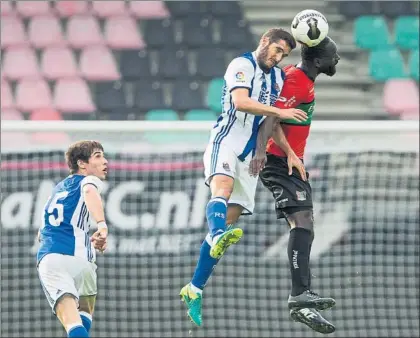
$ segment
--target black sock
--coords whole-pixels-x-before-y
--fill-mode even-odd
[[[288,252],[292,281],[292,290],[291,295],[296,296],[309,289],[309,273],[310,275],[309,266],[309,259],[312,234],[309,230],[302,228],[294,228],[290,230],[288,246]]]

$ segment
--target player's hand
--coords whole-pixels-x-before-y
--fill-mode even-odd
[[[249,174],[254,177],[256,177],[263,168],[264,168],[267,161],[267,157],[265,152],[261,153],[259,153],[257,152],[252,159],[249,166]]]
[[[291,119],[293,119],[299,122],[305,122],[307,119],[307,113],[299,109],[291,108],[289,109],[279,109],[279,113],[278,117],[282,120]]]
[[[91,238],[91,242],[93,243],[94,248],[98,250],[103,253],[106,249],[107,245],[107,241],[108,229],[106,228],[102,228],[104,229],[99,229],[93,234]]]
[[[300,158],[292,151],[288,154],[287,160],[289,173],[287,174],[292,175],[293,170],[293,166],[294,167],[298,170],[303,181],[307,181],[307,179],[306,170],[304,165]]]

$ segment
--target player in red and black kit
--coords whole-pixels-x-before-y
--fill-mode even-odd
[[[297,122],[293,120],[284,120],[280,122],[274,118],[266,119],[259,131],[256,154],[250,165],[250,173],[254,175],[260,173],[260,178],[265,187],[271,191],[275,200],[275,207],[278,219],[285,218],[291,228],[288,246],[288,252],[292,281],[292,289],[288,301],[291,317],[296,321],[302,322],[318,332],[325,333],[335,332],[335,327],[321,316],[317,310],[323,310],[335,306],[335,300],[329,297],[321,297],[310,289],[310,276],[309,261],[311,248],[314,237],[312,192],[307,173],[303,164],[304,153],[315,105],[314,81],[319,74],[334,75],[336,71],[336,65],[340,59],[335,42],[327,36],[319,45],[310,48],[302,44],[301,51],[301,63],[285,67],[286,78],[280,95],[275,105],[280,108],[297,108],[303,110],[307,113],[307,120],[303,122]]]

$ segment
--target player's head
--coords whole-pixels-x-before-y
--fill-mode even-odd
[[[257,60],[260,68],[267,72],[272,68],[278,64],[283,58],[287,57],[290,53],[296,46],[296,42],[293,36],[288,32],[280,28],[272,28],[265,33],[261,38],[256,52]]]
[[[319,74],[323,73],[329,76],[333,76],[336,72],[336,66],[340,58],[337,51],[337,44],[328,36],[315,47],[308,47],[302,44],[301,51],[301,57],[303,62],[309,63],[313,66],[317,68],[317,73]]]
[[[96,141],[79,141],[69,146],[65,155],[66,161],[71,174],[93,175],[103,180],[106,178],[107,172],[107,161],[104,155],[103,145]]]

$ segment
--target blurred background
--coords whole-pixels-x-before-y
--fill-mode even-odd
[[[314,1],[310,0],[198,1],[1,1],[1,112],[0,337],[63,337],[65,332],[52,314],[40,285],[35,265],[36,235],[42,209],[55,184],[68,174],[62,153],[72,140],[95,139],[102,141],[111,167],[103,196],[111,232],[108,252],[98,257],[98,297],[91,337],[318,337],[309,328],[290,320],[286,304],[290,286],[287,252],[288,226],[276,220],[272,196],[259,183],[254,215],[239,222],[246,235],[216,269],[204,296],[204,326],[196,330],[188,320],[177,293],[192,276],[201,242],[207,231],[205,208],[210,193],[203,183],[202,155],[209,129],[221,111],[220,98],[226,66],[236,56],[255,49],[260,36],[273,25],[289,29],[293,16],[305,8],[320,10],[329,21],[331,37],[337,42],[341,59],[335,77],[320,76],[316,82],[316,107],[305,162],[313,187],[316,231],[312,257],[312,281],[315,291],[338,299],[335,308],[323,314],[338,327],[332,337],[419,337],[419,91],[419,1]],[[160,131],[156,128],[174,125],[174,121],[202,121],[180,131]],[[298,47],[282,65],[299,62]],[[158,121],[149,128],[142,128],[146,121]],[[46,121],[58,122],[50,130]]]

